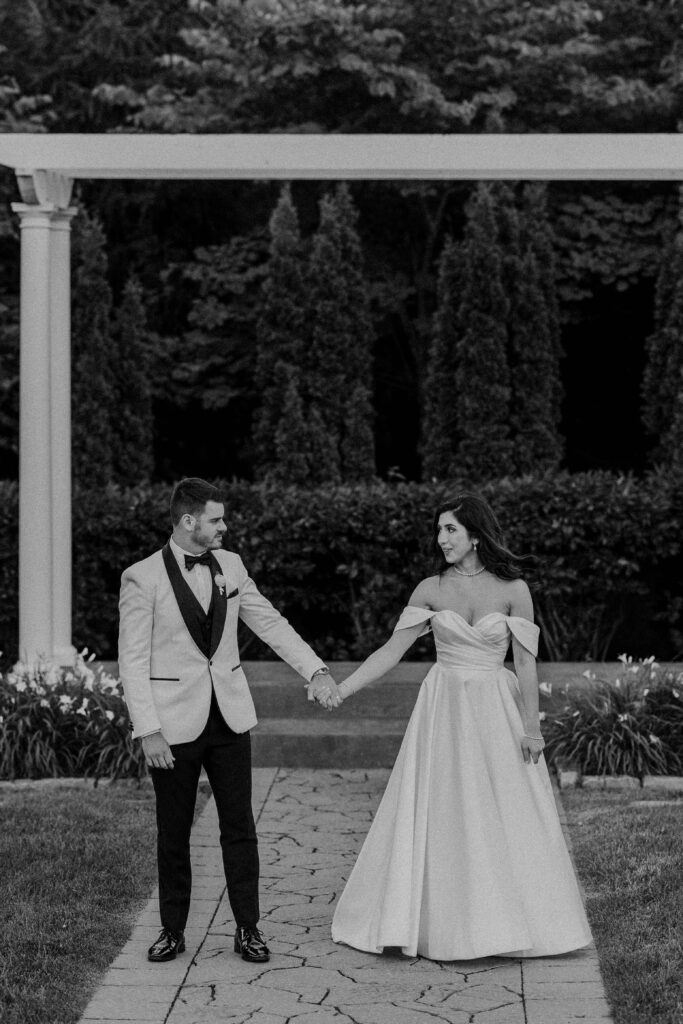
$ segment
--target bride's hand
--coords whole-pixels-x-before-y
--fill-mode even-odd
[[[324,676],[324,680],[320,680],[314,679],[308,688],[309,696],[309,700],[313,700],[321,706],[331,710],[337,707],[342,703],[343,699],[342,695],[338,691],[338,686],[332,677],[329,673]]]
[[[545,742],[540,735],[536,737],[527,735],[523,735],[521,742],[521,746],[524,762],[528,764],[532,762],[537,765],[540,756],[545,746]]]

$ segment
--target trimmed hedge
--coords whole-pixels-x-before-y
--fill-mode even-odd
[[[603,660],[622,653],[671,661],[683,651],[683,548],[680,525],[683,520],[683,486],[659,473],[640,480],[604,472],[504,479],[479,489],[495,508],[512,549],[539,555],[540,567],[531,583],[542,634],[541,657],[548,660]],[[239,551],[257,584],[323,657],[340,660],[362,658],[384,641],[417,582],[431,573],[430,532],[434,508],[442,499],[462,489],[455,485],[376,482],[370,485],[325,486],[312,490],[218,481],[225,497],[228,532],[226,547]],[[122,569],[163,545],[168,535],[169,484],[74,493],[74,642],[104,659],[116,657],[118,588]],[[17,648],[17,485],[0,481],[0,644],[7,658],[15,658]],[[243,652],[247,658],[272,657],[272,653],[245,629]],[[421,640],[412,655],[429,657],[430,641]]]

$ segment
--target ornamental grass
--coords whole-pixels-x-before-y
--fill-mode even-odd
[[[9,780],[71,777],[100,778],[142,778],[146,772],[144,756],[131,737],[128,715],[120,681],[100,669],[94,669],[86,659],[87,650],[78,655],[74,667],[60,667],[44,660],[32,666],[19,662],[7,673],[0,675],[0,779]]]
[[[551,762],[578,768],[583,775],[625,775],[637,777],[642,783],[645,775],[675,775],[683,773],[683,673],[660,667],[652,657],[634,664],[632,658],[622,655],[623,673],[613,682],[601,680],[591,670],[583,674],[591,680],[591,686],[580,689],[564,689],[565,706],[547,717],[544,724],[547,756]]]

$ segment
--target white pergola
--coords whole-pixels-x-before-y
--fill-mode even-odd
[[[21,201],[11,206],[20,219],[21,247],[19,585],[19,655],[30,662],[43,655],[64,664],[73,661],[71,628],[72,574],[71,529],[70,268],[70,221],[77,210],[70,204],[73,184],[76,179],[135,179],[492,180],[683,180],[683,135],[672,134],[296,135],[15,134],[0,134],[0,164],[15,170]]]

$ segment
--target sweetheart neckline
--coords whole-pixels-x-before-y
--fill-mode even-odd
[[[470,629],[476,629],[485,620],[494,616],[501,616],[506,619],[511,617],[500,611],[494,611],[483,616],[474,623],[469,623],[462,614],[452,609],[442,609],[434,612],[434,615],[445,613],[450,613],[456,616]]]

